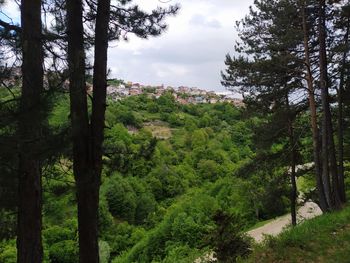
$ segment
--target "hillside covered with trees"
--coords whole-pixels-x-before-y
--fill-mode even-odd
[[[202,262],[210,260],[221,262],[317,261],[318,257],[346,262],[347,251],[332,243],[348,242],[348,216],[347,198],[350,192],[350,158],[349,143],[350,84],[349,49],[350,7],[346,1],[304,0],[256,0],[246,17],[237,23],[238,40],[233,54],[228,54],[225,61],[226,68],[222,73],[222,85],[242,95],[244,105],[239,107],[227,102],[184,104],[176,100],[173,93],[165,91],[158,97],[145,93],[120,99],[107,95],[107,85],[121,81],[108,78],[107,59],[109,44],[133,34],[140,38],[159,36],[165,31],[167,18],[180,12],[177,4],[147,12],[131,1],[90,0],[64,1],[22,0],[20,23],[7,22],[0,18],[0,262],[38,263],[42,262],[61,263]],[[245,233],[259,224],[288,213],[292,216],[290,230],[276,238],[270,238],[260,247]],[[326,215],[297,226],[297,208],[307,201],[315,202]],[[52,19],[50,27],[45,21],[47,15]]]

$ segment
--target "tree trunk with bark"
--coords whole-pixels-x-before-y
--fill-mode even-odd
[[[42,240],[41,236],[42,224],[42,193],[41,170],[41,163],[40,159],[41,153],[42,128],[44,119],[44,114],[42,108],[43,78],[43,53],[41,35],[42,28],[41,17],[41,0],[22,0],[21,5],[21,24],[22,28],[21,39],[23,61],[22,66],[22,75],[23,79],[22,88],[22,94],[20,102],[20,113],[18,130],[19,136],[19,150],[18,213],[17,238],[17,262],[24,263],[42,262],[43,256]]]
[[[344,38],[344,50],[342,60],[341,68],[339,85],[338,92],[338,159],[339,157],[338,164],[339,182],[339,186],[340,196],[342,203],[346,203],[346,197],[344,177],[344,119],[343,113],[344,95],[344,90],[346,59],[348,55],[349,49],[349,37],[350,23],[350,19],[348,18],[346,26],[346,32]]]
[[[79,258],[80,262],[98,262],[98,246],[95,232],[96,226],[92,226],[91,221],[95,222],[94,218],[91,218],[91,211],[96,209],[90,200],[92,195],[95,195],[94,190],[91,186],[96,181],[91,170],[90,171],[91,163],[90,130],[88,114],[87,98],[85,76],[85,64],[84,33],[82,15],[83,9],[82,0],[76,0],[72,1],[67,1],[67,24],[68,46],[68,56],[70,89],[70,111],[72,127],[73,151],[73,169],[76,183],[78,208],[79,253]]]
[[[90,229],[92,235],[98,243],[98,218],[99,194],[102,166],[102,159],[103,151],[102,149],[104,137],[106,101],[107,81],[107,64],[108,42],[108,34],[110,15],[110,0],[98,0],[97,11],[95,34],[94,64],[93,77],[93,92],[92,107],[91,130],[91,140],[90,140],[92,152],[91,170],[93,173],[93,181],[91,181],[91,187],[92,189],[90,197]],[[95,249],[98,257],[98,245]]]
[[[295,138],[294,134],[293,121],[290,121],[289,126],[289,132],[291,151],[291,169],[290,173],[291,183],[292,188],[291,191],[291,213],[292,225],[296,227],[297,222],[296,213],[297,193],[296,176],[296,154],[297,154]]]
[[[309,32],[307,24],[305,9],[305,1],[302,1],[301,8],[302,16],[303,38],[304,51],[305,55],[306,74],[306,78],[308,90],[309,101],[310,115],[310,119],[312,131],[313,149],[313,154],[315,166],[315,173],[319,204],[322,211],[325,212],[329,210],[325,195],[322,177],[321,165],[320,156],[321,149],[319,141],[319,131],[317,123],[317,114],[315,97],[314,93],[313,76],[311,69],[310,55],[309,46]]]
[[[93,91],[91,123],[89,123],[88,114],[85,78],[85,60],[82,15],[82,1],[69,1],[67,7],[69,46],[68,54],[69,58],[70,78],[71,116],[73,134],[73,151],[74,171],[77,189],[78,213],[79,243],[79,258],[82,263],[88,262],[95,263],[99,262],[98,239],[98,219],[99,193],[102,165],[102,148],[104,136],[104,126],[106,103],[108,35],[110,12],[110,0],[99,0],[97,4],[97,10],[95,36],[95,54],[93,82]]]
[[[319,41],[319,56],[320,78],[320,83],[323,113],[322,132],[322,168],[323,180],[327,202],[332,209],[338,208],[341,204],[339,192],[339,186],[336,160],[335,153],[335,148],[333,136],[333,131],[329,101],[328,82],[327,62],[326,39],[326,16],[325,11],[326,7],[325,0],[319,0],[319,21],[318,25]],[[332,186],[330,183],[330,176],[332,180]]]

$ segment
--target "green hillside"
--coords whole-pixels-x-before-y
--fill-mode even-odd
[[[230,219],[225,230],[228,234],[227,241],[236,236],[243,248],[247,243],[239,234],[259,221],[275,217],[289,211],[289,193],[288,178],[284,178],[283,171],[278,169],[271,173],[263,172],[270,169],[271,160],[266,160],[266,167],[257,170],[245,171],[253,164],[256,151],[254,134],[256,128],[264,122],[262,118],[246,115],[244,108],[237,108],[227,103],[187,105],[178,104],[170,93],[155,99],[144,95],[132,97],[119,101],[109,100],[106,115],[105,148],[102,183],[100,193],[100,249],[102,254],[106,255],[104,262],[189,262],[215,247],[215,242],[223,237],[215,235],[223,223],[217,219],[219,214]],[[55,157],[47,164],[43,175],[44,197],[43,213],[44,217],[43,229],[45,258],[47,262],[77,262],[77,228],[75,187],[70,150],[69,100],[65,94],[52,98],[52,110],[48,123],[50,128],[59,140],[52,142],[51,148],[55,151]],[[11,208],[2,211],[3,223],[0,230],[2,235],[7,237],[0,242],[0,262],[15,262],[15,218]],[[274,151],[284,148],[280,144]],[[15,182],[8,181],[9,185],[15,186]]]

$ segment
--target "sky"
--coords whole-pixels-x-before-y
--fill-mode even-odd
[[[235,21],[240,20],[249,12],[249,6],[253,4],[253,0],[138,0],[134,0],[140,7],[146,10],[151,10],[157,6],[166,7],[170,4],[180,3],[181,8],[177,16],[167,18],[168,29],[161,36],[144,40],[129,35],[129,41],[115,42],[110,44],[108,59],[108,65],[111,70],[111,77],[148,85],[183,86],[196,87],[208,90],[225,91],[220,83],[221,77],[220,72],[225,69],[224,61],[227,53],[233,54],[233,47],[237,37],[235,30]],[[18,10],[13,1],[9,0],[6,7],[2,10],[11,17],[18,17]]]

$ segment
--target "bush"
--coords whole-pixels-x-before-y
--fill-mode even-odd
[[[215,230],[214,230],[210,239],[210,243],[213,247],[214,253],[215,251],[215,256],[219,262],[225,263],[229,263],[236,262],[237,258],[246,257],[249,253],[250,249],[249,239],[239,232],[242,227],[239,223],[238,218],[233,215],[229,215],[222,211],[218,211],[213,218],[217,226]]]
[[[110,258],[110,247],[107,242],[100,240],[99,243],[99,253],[100,263],[108,263]]]
[[[50,246],[56,243],[66,240],[75,240],[76,238],[76,230],[64,227],[58,226],[52,226],[43,231],[45,242]]]
[[[167,258],[168,262],[175,262],[170,260],[171,256],[169,254],[177,254],[180,259],[180,254],[186,255],[192,255],[192,253],[204,247],[208,235],[213,231],[215,224],[212,219],[213,215],[218,208],[216,200],[204,193],[200,193],[196,192],[193,196],[186,196],[179,202],[168,209],[168,213],[165,215],[163,221],[157,224],[156,228],[151,230],[129,251],[121,256],[114,259],[112,263],[143,262],[159,262]],[[186,243],[187,248],[183,247]],[[175,248],[183,246],[178,249]]]
[[[11,241],[0,243],[0,262],[9,263],[17,263],[17,255],[16,242],[15,240],[11,240]]]
[[[105,182],[103,191],[106,199],[108,203],[109,210],[113,216],[123,220],[127,220],[129,222],[134,223],[135,215],[137,204],[136,195],[134,191],[128,182],[120,176],[118,175],[111,178]]]
[[[49,249],[49,254],[50,262],[53,263],[74,263],[78,262],[78,245],[76,241],[70,240],[66,240],[53,244]]]

